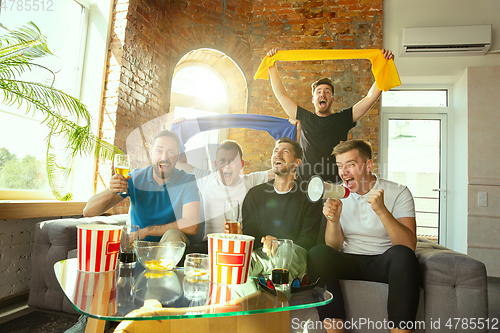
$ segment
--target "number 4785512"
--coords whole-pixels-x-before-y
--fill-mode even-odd
[[[16,11],[20,12],[33,11],[53,11],[53,0],[0,0],[0,7],[3,12],[8,11]]]
[[[445,325],[449,329],[454,330],[461,329],[465,330],[484,329],[499,329],[499,318],[449,318]]]

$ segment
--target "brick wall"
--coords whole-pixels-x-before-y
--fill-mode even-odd
[[[2,227],[0,233],[0,299],[19,294],[28,290],[31,276],[31,261],[34,239],[34,229],[35,223],[44,219],[27,219],[23,220],[16,220],[0,221]]]
[[[339,0],[337,1],[254,1],[251,23],[251,43],[253,47],[253,67],[256,69],[267,51],[272,48],[287,49],[331,49],[382,48],[382,0]],[[313,112],[310,83],[322,77],[329,77],[334,83],[335,88],[333,109],[341,110],[354,104],[367,93],[374,80],[370,70],[372,64],[367,60],[338,60],[334,61],[288,62],[278,63],[278,70],[281,78],[289,94],[297,104]],[[284,112],[275,98],[268,81],[258,80],[252,82],[249,108],[252,113],[259,113],[285,117]],[[378,128],[379,102],[358,123],[350,132],[354,138],[368,139],[373,145],[376,159],[378,148]],[[265,151],[259,151],[258,156],[270,157]]]
[[[230,111],[287,117],[274,96],[269,81],[252,79],[255,71],[268,50],[273,47],[285,49],[352,48],[382,48],[382,0],[348,0],[326,1],[282,0],[275,1],[193,0],[171,1],[149,0],[116,0],[112,37],[109,54],[108,68],[101,134],[122,149],[129,133],[140,125],[169,112],[170,85],[175,67],[189,52],[202,48],[214,49],[227,55],[240,70],[247,83],[248,99],[244,93],[236,96],[238,88],[231,91],[231,98],[239,101],[239,106]],[[280,63],[278,67],[283,81],[289,93],[299,105],[312,111],[310,85],[315,79],[326,76],[331,78],[335,85],[335,110],[350,107],[368,92],[373,80],[368,59],[352,61],[328,61]],[[245,173],[269,167],[270,152],[275,141],[266,133],[250,130],[229,130],[229,137],[238,140],[243,146],[246,163]],[[378,148],[378,125],[379,103],[351,131],[352,137],[368,139],[373,145],[376,159]],[[110,166],[100,166],[97,181],[101,189],[109,183]],[[246,105],[242,108],[242,99]]]

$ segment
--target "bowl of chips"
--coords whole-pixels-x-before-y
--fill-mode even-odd
[[[179,241],[167,242],[163,243],[144,241],[137,241],[134,248],[137,256],[137,260],[148,270],[153,271],[168,271],[173,270],[181,259],[185,251],[186,245],[184,242]]]

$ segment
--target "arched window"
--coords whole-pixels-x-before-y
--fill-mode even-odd
[[[172,83],[170,109],[174,114],[174,119],[183,118],[187,119],[204,116],[229,113],[229,94],[227,84],[222,76],[214,69],[209,65],[198,62],[189,61],[178,65],[175,70]],[[185,145],[187,151],[193,151],[202,148],[208,149],[209,145],[214,146],[223,140],[227,138],[227,130],[213,130],[200,133],[190,139]],[[212,169],[212,163],[209,158],[210,154],[206,151],[203,159],[197,159],[199,164],[193,166],[205,169]]]

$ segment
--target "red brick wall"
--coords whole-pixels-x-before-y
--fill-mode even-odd
[[[340,0],[334,1],[272,0],[175,0],[117,0],[114,20],[102,123],[102,135],[123,149],[128,134],[140,125],[168,112],[170,85],[175,66],[187,52],[200,48],[212,48],[223,52],[239,66],[248,84],[248,102],[247,113],[272,115],[282,117],[286,116],[273,94],[269,81],[252,79],[255,71],[268,50],[273,47],[285,49],[353,48],[382,48],[382,0]],[[280,63],[278,67],[283,81],[289,93],[299,105],[312,111],[310,85],[315,79],[325,76],[332,78],[335,85],[335,109],[342,109],[351,106],[366,94],[373,81],[369,60],[351,61],[328,61]],[[243,146],[246,161],[245,172],[265,169],[274,140],[265,133],[250,130],[244,131],[232,130],[229,137],[237,138]],[[351,131],[354,138],[370,139],[376,153],[378,149],[378,103]]]
[[[254,1],[251,23],[251,38],[253,49],[253,65],[256,69],[268,50],[274,47],[282,49],[341,49],[382,48],[382,0],[339,0],[337,1]],[[277,63],[280,76],[290,96],[301,106],[309,110],[314,111],[311,101],[311,83],[322,77],[330,77],[334,83],[335,88],[333,108],[339,110],[346,108],[354,104],[367,93],[374,80],[370,70],[372,64],[367,60],[335,60],[337,61],[285,62]],[[259,113],[285,117],[284,112],[275,98],[268,81],[257,80],[252,83],[249,107],[250,113]],[[378,149],[378,126],[379,102],[360,120],[355,128],[350,132],[354,138],[370,139],[376,153]]]

